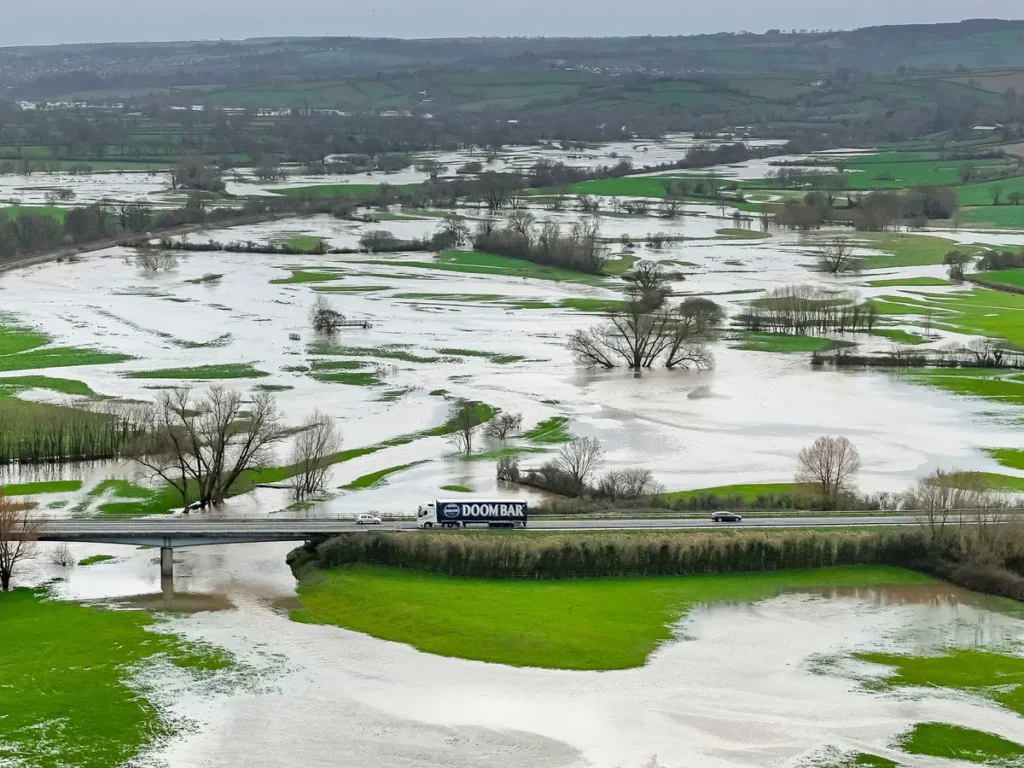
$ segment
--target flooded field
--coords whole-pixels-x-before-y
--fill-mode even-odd
[[[173,767],[323,765],[328,755],[354,765],[474,767],[492,765],[621,768],[710,766],[720,768],[816,765],[815,758],[830,751],[863,752],[894,759],[913,768],[938,765],[933,759],[907,755],[891,747],[895,737],[916,723],[936,721],[974,728],[1020,740],[1020,717],[977,698],[939,689],[915,689],[904,694],[873,691],[866,684],[884,674],[884,668],[850,659],[855,651],[886,651],[925,655],[950,646],[1007,650],[1024,640],[1024,620],[992,610],[1002,603],[944,585],[792,593],[748,605],[717,605],[694,609],[675,627],[679,640],[665,645],[641,668],[615,672],[575,672],[516,668],[438,657],[341,629],[292,623],[286,611],[296,605],[293,579],[283,561],[289,545],[241,545],[177,551],[177,596],[162,595],[153,550],[77,545],[75,557],[102,552],[117,554],[114,561],[67,571],[37,561],[28,577],[34,581],[63,576],[53,589],[62,598],[156,607],[163,602],[184,612],[168,617],[166,629],[229,649],[247,669],[246,683],[223,690],[173,684],[159,704],[196,725],[152,755],[152,762]]]
[[[244,389],[272,387],[290,426],[319,408],[339,422],[347,449],[375,445],[430,429],[445,421],[449,397],[465,397],[522,416],[527,429],[555,417],[567,418],[570,432],[601,439],[611,468],[646,465],[669,491],[742,482],[788,482],[799,450],[821,434],[846,433],[860,448],[864,460],[863,489],[897,491],[937,467],[992,471],[998,466],[981,450],[988,446],[1024,447],[1011,407],[927,389],[885,372],[815,370],[806,356],[739,350],[729,333],[714,346],[714,371],[586,371],[575,366],[565,342],[571,331],[600,323],[600,315],[576,309],[574,302],[618,299],[624,284],[615,278],[541,279],[478,270],[440,269],[430,254],[289,255],[181,252],[176,270],[154,274],[140,270],[129,252],[116,248],[87,255],[76,263],[52,263],[5,274],[0,282],[5,311],[69,346],[97,347],[132,357],[122,364],[45,369],[38,373],[81,381],[101,396],[144,400],[176,382],[146,372],[207,366],[251,366],[255,378],[223,382]],[[840,277],[814,272],[813,250],[824,236],[777,232],[765,239],[736,239],[716,234],[733,223],[716,208],[690,204],[679,219],[609,216],[600,219],[603,238],[642,237],[656,230],[690,239],[628,249],[637,258],[660,261],[686,278],[672,284],[676,296],[709,296],[735,315],[761,292],[780,285],[809,283],[866,297],[912,292],[914,288],[870,287],[869,280],[939,277],[943,267],[904,267]],[[495,493],[494,462],[461,460],[444,438],[425,436],[335,466],[329,485],[336,490],[316,511],[329,514],[374,510],[406,513],[450,484]],[[368,229],[386,227],[400,238],[415,239],[435,232],[437,218],[418,216],[369,225],[319,216],[188,235],[190,240],[281,242],[297,233],[323,238],[330,247],[353,248]],[[347,329],[334,343],[347,350],[354,366],[373,375],[370,387],[330,382],[317,378],[307,314],[316,295],[327,296],[349,319],[369,321],[368,329]],[[236,510],[280,510],[288,505],[284,492],[264,489],[234,502]],[[371,472],[410,465],[375,487],[349,492],[337,489]],[[60,403],[67,395],[31,387],[21,398]],[[537,219],[569,226],[578,215],[537,210]],[[937,329],[925,349],[970,339]],[[552,447],[540,445],[522,458],[524,465],[544,463]],[[890,348],[885,338],[851,337],[869,351]],[[100,476],[104,472],[66,468],[64,477]],[[130,467],[110,468],[111,476],[134,476]],[[966,243],[985,235],[959,232]],[[487,215],[469,210],[470,223]]]

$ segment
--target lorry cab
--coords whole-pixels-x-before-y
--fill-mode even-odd
[[[437,523],[436,510],[436,506],[435,502],[430,502],[419,506],[417,514],[417,527],[422,528],[432,528]]]

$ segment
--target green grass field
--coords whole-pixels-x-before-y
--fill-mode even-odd
[[[565,416],[555,416],[541,422],[531,429],[524,432],[522,436],[533,443],[542,444],[556,444],[570,442],[572,437],[568,430],[570,418]]]
[[[860,247],[883,251],[883,255],[869,256],[864,259],[863,269],[872,269],[934,265],[942,263],[946,254],[955,249],[963,251],[980,250],[969,246],[957,245],[953,240],[929,235],[909,235],[897,233],[858,233],[855,244]]]
[[[145,371],[135,371],[124,374],[125,378],[140,379],[202,380],[240,379],[262,378],[268,376],[266,372],[255,369],[251,363],[240,364],[209,365],[180,368],[160,369]]]
[[[395,642],[407,643],[427,653],[512,665],[578,670],[607,670],[639,667],[660,644],[674,640],[670,626],[695,605],[719,602],[748,602],[770,597],[787,590],[833,586],[909,585],[931,583],[927,576],[895,568],[857,567],[694,577],[622,578],[532,581],[504,581],[448,577],[405,569],[355,565],[309,573],[301,580],[298,592],[304,608],[291,612],[293,621],[335,625]]]
[[[918,277],[916,278],[905,278],[874,280],[868,282],[869,287],[919,287],[946,286],[950,285],[950,281],[939,278],[925,277]]]
[[[361,263],[378,265],[382,264],[395,267],[458,272],[469,274],[495,275],[603,285],[608,278],[600,276],[560,269],[523,260],[473,251],[447,251],[439,254],[436,261],[369,260]]]
[[[952,649],[943,655],[929,656],[912,656],[878,653],[855,653],[855,658],[893,668],[891,674],[880,683],[883,688],[900,689],[910,687],[938,687],[952,689],[984,697],[1020,715],[1024,715],[1024,657],[974,649]],[[1007,606],[1019,611],[1019,604],[1006,600]]]
[[[344,486],[343,489],[352,491],[378,487],[386,484],[386,480],[389,476],[421,464],[426,461],[417,461],[380,470],[360,477]]]
[[[786,334],[759,332],[744,332],[738,344],[732,345],[737,349],[751,351],[782,353],[808,353],[824,351],[844,346],[844,344],[830,339],[818,337]]]
[[[5,207],[0,207],[0,216],[4,216],[8,218],[15,218],[19,215],[26,213],[49,216],[63,222],[68,209],[54,206],[9,206]]]
[[[1009,767],[1024,765],[1024,746],[992,734],[968,728],[940,723],[925,723],[915,725],[910,731],[900,737],[898,744],[907,753],[969,762],[992,766],[1003,766]]]
[[[740,484],[671,492],[662,495],[669,502],[680,501],[707,496],[714,496],[724,499],[735,497],[740,497],[746,502],[753,502],[760,496],[766,496],[783,494],[796,495],[804,488],[799,484],[795,483],[761,483],[757,484]]]
[[[0,388],[23,389],[45,389],[69,395],[91,397],[97,395],[90,387],[81,381],[43,376],[21,376],[19,377],[0,377]]]
[[[971,277],[981,280],[988,284],[1004,285],[1019,288],[1024,287],[1024,269],[1009,269],[1005,270],[996,270],[974,273]]]
[[[83,559],[78,562],[79,566],[87,567],[93,565],[111,561],[115,559],[115,557],[111,555],[98,554],[100,555],[94,555]]]
[[[9,484],[0,487],[3,493],[7,495],[18,495],[27,496],[57,493],[69,493],[81,490],[84,483],[80,480],[63,480],[61,481],[45,481]]]
[[[875,329],[870,332],[871,335],[884,338],[894,343],[909,345],[918,345],[926,342],[925,338],[917,334],[905,331],[901,329]]]
[[[214,649],[183,641],[174,635],[152,631],[155,621],[148,612],[103,610],[49,599],[43,593],[22,589],[0,596],[0,713],[0,761],[13,758],[14,764],[44,768],[102,768],[134,762],[142,751],[174,735],[183,725],[165,718],[148,698],[146,691],[131,684],[138,670],[145,670],[158,662],[169,662],[200,678],[232,665],[230,658]]]
[[[271,284],[279,285],[286,284],[295,284],[334,281],[341,279],[342,275],[331,272],[318,272],[302,270],[291,270],[290,277],[271,280]]]

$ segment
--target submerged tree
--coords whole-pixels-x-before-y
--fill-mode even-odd
[[[41,523],[31,518],[28,505],[18,504],[0,493],[0,590],[7,592],[10,588],[10,583],[18,564],[35,556],[35,544]]]
[[[701,370],[713,367],[713,357],[706,344],[713,336],[714,330],[724,317],[724,312],[714,301],[701,298],[691,298],[672,308],[652,309],[641,292],[631,292],[623,309],[609,313],[608,322],[590,329],[577,330],[570,336],[569,347],[577,363],[588,368],[612,368],[623,366],[639,371],[659,362],[669,369],[694,366]]]
[[[188,386],[161,393],[152,412],[149,427],[143,437],[137,441],[134,458],[155,475],[179,491],[183,504],[195,499],[202,508],[220,505],[246,473],[268,465],[272,458],[272,448],[285,437],[275,399],[270,393],[259,393],[248,402],[236,391],[213,386],[207,393],[197,395]]]
[[[296,438],[293,448],[291,465],[295,472],[290,482],[292,495],[296,501],[321,493],[325,488],[330,467],[341,447],[341,436],[333,419],[317,409],[304,421]]]
[[[346,316],[334,309],[327,297],[322,294],[318,294],[310,311],[310,324],[316,332],[330,335],[335,333],[342,327]]]
[[[795,481],[816,489],[824,509],[832,510],[836,508],[840,494],[850,489],[861,466],[860,456],[856,448],[846,437],[823,436],[801,451],[798,458],[798,466]]]
[[[472,453],[473,442],[475,430],[479,423],[476,403],[463,399],[459,399],[450,405],[447,424],[452,430],[449,436],[449,440],[462,454],[467,456]]]
[[[835,274],[854,270],[858,268],[860,261],[853,253],[853,245],[847,237],[835,237],[823,245],[818,254],[819,264],[823,271]]]
[[[506,413],[500,413],[495,415],[487,425],[486,430],[486,435],[499,440],[504,441],[509,437],[518,434],[522,427],[523,417],[521,413],[516,414]]]

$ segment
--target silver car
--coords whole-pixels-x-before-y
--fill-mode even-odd
[[[378,525],[382,523],[381,519],[369,513],[360,513],[356,519],[356,523],[360,525]]]

